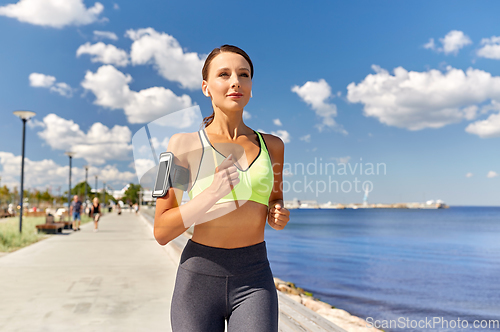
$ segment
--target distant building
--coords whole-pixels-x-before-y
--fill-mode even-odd
[[[299,205],[298,209],[319,209],[319,205],[318,205],[317,201],[313,200],[304,200],[300,201],[300,200],[298,201]]]

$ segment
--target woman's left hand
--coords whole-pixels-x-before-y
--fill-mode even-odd
[[[274,229],[278,230],[282,230],[287,224],[289,220],[290,211],[286,208],[282,207],[280,203],[276,203],[273,207],[269,209],[268,216],[268,222],[270,226]]]

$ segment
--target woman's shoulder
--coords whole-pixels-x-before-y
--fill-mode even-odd
[[[280,153],[278,152],[284,151],[284,143],[282,139],[278,136],[272,135],[273,134],[264,133],[259,131],[259,132],[263,138],[268,149],[271,152]]]
[[[199,137],[198,132],[192,132],[188,133],[177,133],[173,135],[169,138],[167,151],[171,151],[175,153],[176,152],[172,150],[176,150],[180,151],[184,150],[188,150],[193,146],[199,141]]]
[[[167,152],[173,152],[176,164],[180,165],[187,168],[189,164],[189,160],[191,155],[195,152],[200,150],[201,144],[198,132],[192,132],[188,133],[178,133],[171,136],[168,142]]]

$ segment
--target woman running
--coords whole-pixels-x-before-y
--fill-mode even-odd
[[[282,230],[289,220],[289,211],[283,207],[282,176],[284,157],[284,144],[279,137],[254,131],[243,123],[243,110],[251,97],[253,65],[248,55],[237,46],[223,45],[209,53],[202,70],[202,92],[212,100],[213,114],[203,120],[204,128],[197,132],[172,135],[167,150],[173,153],[175,163],[188,169],[190,173],[188,192],[191,200],[185,204],[180,205],[183,193],[181,189],[171,187],[166,196],[157,199],[154,226],[154,236],[160,245],[166,244],[194,225],[193,235],[184,248],[177,274],[171,307],[171,323],[173,332],[223,332],[226,320],[229,332],[278,332],[278,301],[272,273],[269,265],[264,237],[266,220],[273,229]]]

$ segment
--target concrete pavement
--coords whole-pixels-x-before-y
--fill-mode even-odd
[[[157,244],[153,236],[151,226],[134,213],[124,212],[119,216],[114,213],[104,215],[99,223],[99,232],[93,233],[93,222],[82,225],[79,232],[65,230],[63,235],[56,235],[10,254],[0,257],[0,331],[146,331],[170,331],[170,305],[177,269],[177,265],[165,249]]]
[[[155,331],[171,331],[170,320],[170,306],[180,254],[190,235],[183,234],[164,247],[158,245],[153,236],[151,223],[153,217],[147,214],[139,215],[123,210],[121,217],[113,213],[104,216],[99,223],[99,232],[93,233],[93,223],[82,224],[80,232],[65,230],[60,234],[4,256],[0,258],[0,332],[61,331],[106,331],[126,332]],[[297,303],[286,295],[278,291],[280,312],[279,332],[321,332],[330,331],[341,332],[345,331],[306,307]]]

